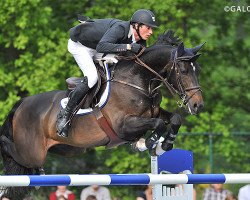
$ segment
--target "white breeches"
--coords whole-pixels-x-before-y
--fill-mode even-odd
[[[96,84],[98,79],[97,70],[95,65],[93,61],[93,57],[97,54],[97,51],[94,49],[89,48],[83,45],[79,42],[75,42],[70,39],[69,38],[68,45],[68,51],[72,54],[74,58],[84,75],[88,77],[88,84],[89,88],[91,88]]]

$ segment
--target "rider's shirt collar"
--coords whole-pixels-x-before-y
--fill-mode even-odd
[[[130,24],[130,29],[128,34],[128,38],[130,38],[132,35],[132,43],[136,43],[136,42],[133,30],[133,26],[131,25]]]

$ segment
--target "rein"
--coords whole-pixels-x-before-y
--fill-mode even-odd
[[[136,55],[132,56],[125,57],[127,56],[118,56],[118,59],[129,60],[133,60],[138,64],[141,66],[142,66],[154,74],[160,79],[168,89],[173,97],[174,96],[175,96],[174,92],[172,92],[176,90],[172,87],[172,85],[170,84],[158,73],[146,64],[139,58],[143,53],[145,51],[146,47],[141,48],[143,49]],[[145,92],[145,91],[147,91],[142,88],[133,84],[130,84],[123,81],[117,80],[115,80],[115,82],[119,82],[133,87]],[[167,66],[166,64],[165,68]]]
[[[158,73],[150,67],[139,58],[143,53],[145,51],[146,47],[141,48],[143,49],[136,55],[132,56],[125,57],[127,56],[120,56],[116,57],[119,59],[128,60],[133,60],[139,65],[145,68],[149,71],[153,73],[155,76],[159,78],[159,81],[161,81],[169,91],[173,97],[174,98],[175,98],[177,103],[179,107],[183,107],[183,105],[186,105],[193,95],[199,91],[202,91],[200,86],[196,86],[183,89],[183,85],[181,79],[179,75],[178,64],[178,62],[189,59],[189,57],[177,57],[177,52],[175,52],[175,53],[172,66],[171,65],[171,70],[169,74],[168,78],[165,79]],[[180,92],[173,87],[168,81],[172,72],[173,69],[175,69],[177,75],[177,79],[176,79],[178,87],[180,91]],[[124,81],[116,80],[115,79],[112,81],[116,82],[130,86],[137,89],[141,91],[147,96],[150,96],[146,94],[146,90],[136,85],[128,83]],[[186,95],[186,92],[191,90],[195,90],[193,94],[189,96]],[[181,103],[177,98],[175,94],[178,94],[181,99]],[[164,68],[169,64],[167,63],[165,67]]]

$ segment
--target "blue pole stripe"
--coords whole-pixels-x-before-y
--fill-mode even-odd
[[[109,176],[111,177],[111,181],[110,185],[142,185],[142,184],[146,185],[150,183],[150,177],[146,174],[138,174],[126,175],[120,174],[122,175],[116,174],[110,174]]]
[[[30,178],[30,182],[29,186],[52,186],[65,185],[69,185],[71,182],[71,180],[69,176],[67,175],[40,175],[42,176],[36,175],[30,175],[29,178]]]
[[[224,174],[187,174],[188,178],[188,182],[186,183],[191,184],[197,184],[202,182],[203,183],[225,183],[226,179],[226,178]]]

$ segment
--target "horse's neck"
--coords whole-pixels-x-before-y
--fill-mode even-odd
[[[117,70],[114,77],[122,80],[126,82],[133,83],[137,85],[143,85],[147,87],[153,78],[157,78],[157,76],[145,67],[142,65],[146,65],[153,70],[158,73],[161,73],[163,69],[167,64],[169,61],[171,57],[171,49],[166,47],[167,46],[159,45],[155,47],[150,47],[150,48],[146,50],[145,54],[143,54],[140,58],[141,60],[144,64],[136,64],[135,61],[124,61],[118,64],[116,68]]]
[[[157,45],[158,48],[155,47],[151,49],[154,49],[148,52],[143,56],[142,57],[142,61],[152,69],[156,72],[160,74],[162,71],[167,65],[171,59],[171,53],[172,48],[165,46],[161,45]]]

